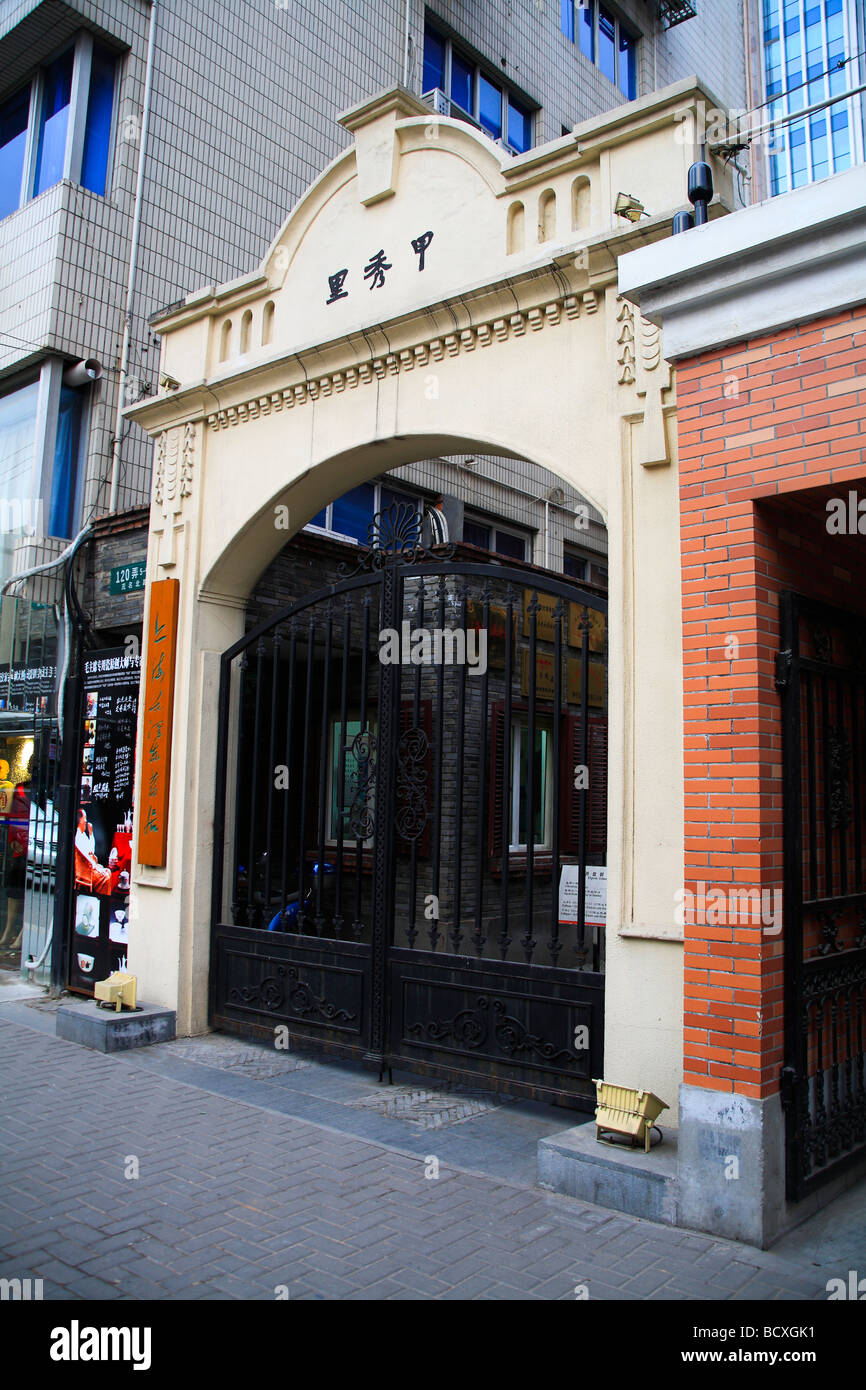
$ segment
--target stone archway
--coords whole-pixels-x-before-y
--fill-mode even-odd
[[[402,89],[384,93],[343,116],[355,143],[320,176],[293,211],[258,272],[226,287],[204,289],[161,317],[163,393],[127,412],[158,441],[147,580],[180,579],[179,649],[167,863],[158,868],[137,867],[132,895],[137,945],[131,959],[147,998],[177,1008],[180,1032],[206,1026],[214,766],[215,687],[220,655],[240,634],[246,595],[269,559],[335,494],[367,477],[424,455],[476,450],[531,460],[570,483],[605,516],[610,540],[610,706],[609,843],[607,1071],[667,1094],[680,1078],[682,960],[674,911],[682,860],[681,656],[676,471],[672,451],[673,390],[656,331],[616,296],[618,254],[669,232],[692,153],[674,138],[684,116],[705,94],[688,81],[586,124],[575,134],[512,161],[480,133],[457,121],[437,118]],[[617,223],[610,209],[622,187],[659,213],[642,226]],[[517,204],[533,213],[545,198],[536,244],[515,236]],[[288,508],[289,532],[276,524]]]

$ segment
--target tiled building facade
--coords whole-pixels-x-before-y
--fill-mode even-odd
[[[102,366],[102,379],[90,388],[77,503],[66,532],[109,510],[119,371],[141,139],[148,40],[153,29],[153,70],[140,207],[139,246],[131,302],[131,351],[123,390],[126,404],[154,389],[158,345],[147,323],[152,313],[205,283],[224,283],[259,261],[288,209],[347,141],[335,114],[365,95],[404,77],[417,93],[423,85],[424,25],[453,39],[465,59],[486,81],[512,88],[532,115],[530,137],[535,145],[556,138],[578,121],[622,103],[623,93],[564,31],[562,16],[550,1],[486,6],[323,0],[308,4],[256,0],[248,4],[158,3],[43,2],[5,5],[0,25],[1,105],[12,120],[10,102],[29,101],[28,123],[5,152],[21,182],[20,202],[0,222],[0,370],[5,388],[34,377],[50,357],[67,363],[94,357]],[[630,0],[613,9],[635,39],[638,96],[698,70],[725,103],[743,104],[745,77],[740,0],[724,0],[712,14],[664,31],[655,17],[655,6]],[[13,143],[21,143],[21,165],[36,163],[57,57],[83,36],[114,65],[103,192],[84,187],[70,164],[95,118],[83,95],[69,91],[66,161],[57,166],[63,178],[41,192],[34,171],[14,163]],[[119,510],[149,502],[150,451],[138,427],[124,425],[115,502]],[[47,381],[42,390],[33,451],[44,453],[34,490],[42,497],[55,444]],[[50,97],[62,118],[64,92]],[[37,558],[31,546],[17,566]]]

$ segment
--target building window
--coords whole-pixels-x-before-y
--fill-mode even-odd
[[[375,817],[375,781],[368,777],[371,743],[358,738],[363,728],[358,718],[348,718],[344,727],[336,716],[330,720],[329,757],[329,780],[331,789],[326,838],[329,843],[336,843],[340,837],[340,823],[342,818],[342,837],[347,843],[356,841],[349,822],[355,800],[363,804],[371,828]],[[375,718],[367,721],[366,730],[374,742],[377,726]],[[372,835],[362,842],[367,845],[372,842]],[[342,817],[339,812],[342,798]]]
[[[630,100],[637,97],[637,35],[621,21],[614,13],[598,0],[561,0],[561,28],[567,39],[578,45],[583,56],[597,65],[608,79]]]
[[[10,575],[15,544],[24,536],[47,535],[69,540],[78,528],[83,453],[87,435],[86,424],[89,389],[68,388],[62,381],[64,362],[53,359],[45,363],[38,378],[0,396],[0,581]]]
[[[0,217],[4,217],[65,178],[103,196],[107,188],[117,68],[117,56],[93,41],[91,34],[82,34],[74,44],[47,66],[40,68],[29,82],[0,105]]]
[[[515,93],[492,69],[486,69],[437,30],[427,25],[425,31],[422,81],[424,98],[439,113],[465,120],[481,129],[515,153],[522,153],[533,147],[533,111],[529,104]]]
[[[360,544],[367,544],[369,527],[375,513],[380,512],[396,503],[406,503],[420,511],[423,505],[419,498],[397,492],[382,483],[363,483],[344,494],[313,517],[306,528],[326,532],[333,538]]]
[[[512,731],[510,852],[526,850],[528,842],[529,786],[529,723],[517,723]],[[551,756],[552,738],[550,729],[536,725],[534,742],[533,785],[534,813],[533,844],[536,849],[550,848]]]
[[[554,711],[536,721],[533,778],[534,819],[533,842],[538,873],[549,867],[554,825],[554,782],[558,781],[558,838],[560,855],[574,857],[581,853],[581,805],[586,811],[585,842],[587,864],[606,863],[607,821],[607,714],[590,713],[587,720],[588,796],[575,786],[574,767],[581,763],[583,748],[581,716],[565,706],[557,716],[561,761],[556,766],[553,756]],[[509,855],[520,862],[527,849],[529,788],[529,751],[528,710],[524,704],[512,709],[511,754],[506,792],[506,726],[504,701],[496,701],[490,712],[490,777],[488,801],[488,856],[493,866],[498,865],[507,842]]]
[[[465,517],[463,525],[463,542],[510,559],[526,561],[528,537],[520,532]]]
[[[771,122],[838,95],[856,84],[855,67],[849,60],[857,51],[855,5],[848,0],[763,0],[762,20],[765,120]],[[859,94],[847,102],[829,106],[805,119],[788,121],[774,129],[767,145],[771,194],[788,191],[847,168],[863,157],[863,100]]]
[[[563,556],[563,573],[571,578],[607,589],[608,583],[608,569],[605,557],[595,553],[583,552],[569,546],[565,546]]]

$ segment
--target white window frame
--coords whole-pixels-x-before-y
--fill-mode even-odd
[[[491,532],[491,543],[495,538],[495,534],[500,531],[524,542],[524,562],[532,562],[534,550],[534,532],[506,523],[500,522],[498,518],[493,518],[469,511],[464,513],[464,520],[473,524],[486,527]],[[492,547],[488,552],[493,555],[497,555],[505,562],[513,557],[501,555]]]
[[[529,729],[528,715],[525,719],[521,716],[516,719],[512,727],[511,770],[511,790],[509,810],[509,853],[527,853],[528,845],[519,839],[520,799],[520,754],[521,738],[524,734],[528,741]],[[533,841],[533,853],[551,852],[552,838],[553,777],[557,772],[552,766],[553,732],[552,721],[536,718],[535,730],[545,734],[543,767],[544,787],[542,830],[542,841]]]
[[[340,499],[335,499],[323,509],[326,513],[326,525],[322,527],[309,522],[302,529],[314,535],[318,535],[347,544],[358,546],[364,543],[354,537],[334,530],[332,524],[334,503]],[[372,483],[374,490],[374,502],[372,516],[381,510],[381,495],[383,487],[390,491],[401,492],[399,484],[395,486],[387,480],[377,480]],[[406,496],[407,503],[414,501],[417,512],[423,513],[425,502],[421,496],[413,496],[410,491]]]

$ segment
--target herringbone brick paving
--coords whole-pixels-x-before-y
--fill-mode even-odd
[[[149,1069],[133,1054],[108,1057],[2,1019],[2,1124],[0,1150],[0,1277],[43,1278],[46,1299],[272,1299],[284,1288],[291,1299],[575,1299],[584,1285],[591,1299],[825,1299],[826,1272],[778,1255],[650,1223],[446,1164],[433,1179],[422,1156],[268,1109],[256,1100],[255,1067],[247,1078],[247,1098],[221,1095]],[[437,1137],[422,1136],[435,1157]],[[125,1177],[136,1158],[139,1177]]]

